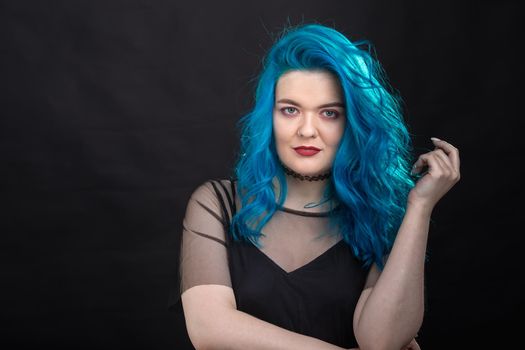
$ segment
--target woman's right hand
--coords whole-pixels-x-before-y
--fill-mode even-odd
[[[420,173],[426,166],[429,170],[418,180],[410,192],[408,198],[408,204],[415,203],[431,210],[440,199],[444,195],[460,180],[460,162],[458,149],[449,143],[435,138],[431,138],[436,148],[433,151],[420,155],[413,167],[412,174]]]
[[[416,342],[415,337],[409,344],[401,349],[402,350],[421,350],[418,343]],[[358,348],[351,348],[347,350],[361,350]]]

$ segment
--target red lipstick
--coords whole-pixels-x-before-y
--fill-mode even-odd
[[[299,154],[303,156],[312,156],[316,154],[321,150],[317,148],[312,146],[298,146],[300,147],[295,147],[294,150]]]

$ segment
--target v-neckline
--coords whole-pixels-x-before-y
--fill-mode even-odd
[[[312,265],[318,261],[325,257],[343,243],[345,239],[341,239],[336,243],[334,244],[322,253],[313,259],[306,263],[300,266],[295,269],[288,272],[278,264],[271,258],[254,244],[250,241],[248,244],[253,248],[266,260],[278,270],[286,276],[290,276]]]

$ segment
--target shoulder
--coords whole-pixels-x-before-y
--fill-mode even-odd
[[[191,197],[193,198],[198,197],[196,198],[211,197],[220,198],[233,197],[234,193],[234,184],[235,182],[229,179],[208,179],[195,188],[192,193]]]
[[[196,201],[203,205],[210,207],[220,208],[224,214],[226,213],[229,217],[235,210],[236,199],[235,192],[235,181],[228,179],[208,179],[193,190],[189,201]]]

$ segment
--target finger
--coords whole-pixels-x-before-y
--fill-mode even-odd
[[[453,173],[454,170],[439,156],[437,152],[432,152],[431,156],[435,161],[438,166],[432,169],[429,169],[429,171],[433,175],[437,177],[443,177],[448,178],[452,177]]]
[[[409,343],[401,348],[401,350],[411,350],[413,345],[414,345],[414,343],[415,339],[412,339]]]
[[[421,154],[413,165],[411,173],[413,175],[421,172],[424,168],[429,166],[428,161],[428,155],[432,152],[426,152],[428,153]]]
[[[421,172],[421,171],[427,164],[426,159],[422,156],[420,156],[416,161],[413,166],[411,171],[411,175],[414,175]]]
[[[435,175],[439,175],[439,173],[443,171],[442,166],[436,158],[435,155],[434,157],[431,153],[427,153],[420,156],[414,165],[413,172],[415,173],[419,173],[422,169],[423,167],[428,166],[428,171],[426,172],[431,172]]]
[[[444,172],[444,168],[443,170],[444,165],[441,159],[434,154],[430,154],[432,155],[429,155],[429,160],[431,159],[434,163],[435,164],[431,166],[429,161],[429,167],[428,172],[432,175],[438,177],[440,177]]]
[[[460,166],[460,162],[459,151],[456,147],[447,142],[434,137],[431,138],[431,139],[436,147],[443,149],[443,150],[448,156],[450,158],[453,165],[456,171],[459,173]]]
[[[415,339],[412,339],[412,340],[408,345],[406,348],[406,349],[411,350],[421,350],[419,346],[419,345]]]
[[[441,149],[436,147],[437,148],[433,151],[436,156],[443,161],[446,166],[447,169],[451,172],[455,170],[453,165],[451,161],[445,152]]]
[[[459,180],[459,173],[455,168],[452,163],[452,162],[448,156],[447,158],[447,156],[442,149],[437,148],[434,152],[435,152],[436,156],[440,158],[445,165],[445,175],[455,181]]]
[[[440,164],[442,173],[446,175],[446,176],[450,176],[454,171],[453,167],[450,161],[447,156],[441,149],[438,149],[432,152],[432,153],[438,162]]]

